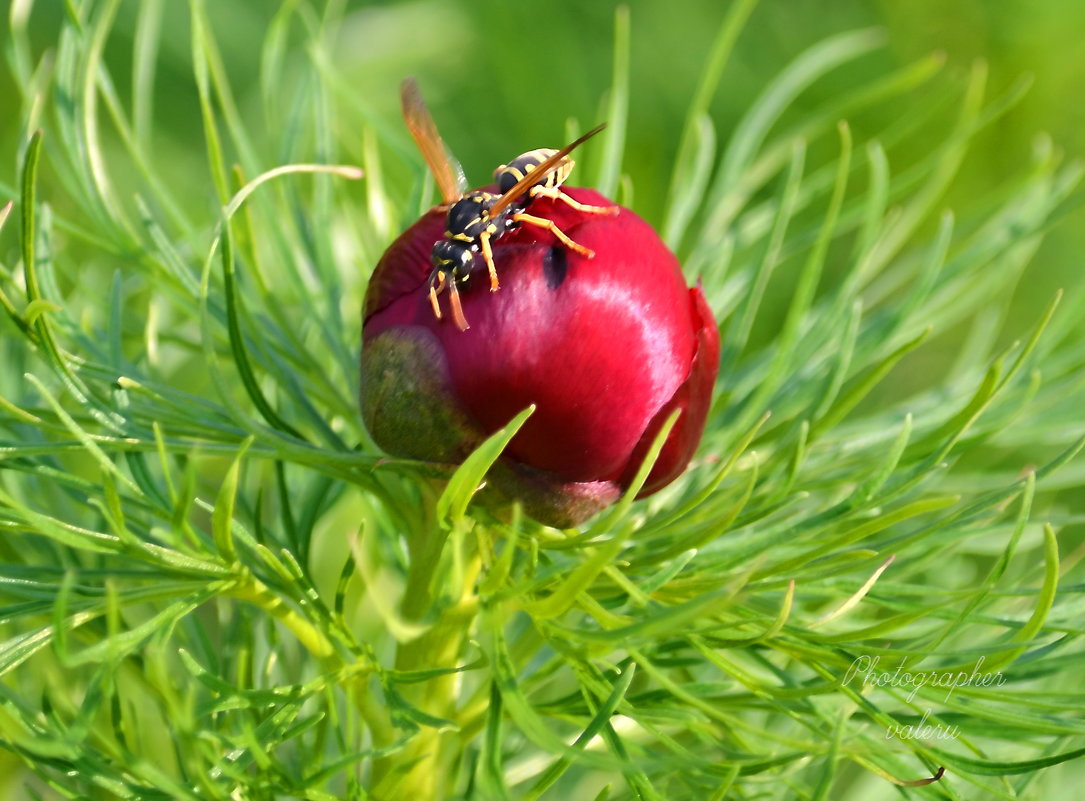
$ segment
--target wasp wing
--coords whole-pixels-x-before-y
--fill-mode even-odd
[[[601,131],[607,126],[603,123],[553,154],[528,173],[507,192],[498,199],[489,210],[489,216],[494,217],[509,205],[517,198],[555,169],[562,160],[573,150],[581,144]]]
[[[400,93],[403,117],[411,134],[433,175],[444,203],[451,204],[463,196],[467,188],[466,181],[462,168],[449,153],[423,100],[417,83],[413,77],[408,77],[401,82]]]

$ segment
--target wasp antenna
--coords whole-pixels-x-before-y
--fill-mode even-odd
[[[436,269],[431,275],[429,282],[429,287],[428,296],[435,318],[441,320],[442,316],[439,305],[438,298],[439,293],[445,289],[446,277],[443,271]]]
[[[570,152],[583,143],[603,130],[607,126],[604,122],[554,153],[526,175],[496,201],[490,209],[489,214],[494,217],[508,206],[518,197],[549,174]]]

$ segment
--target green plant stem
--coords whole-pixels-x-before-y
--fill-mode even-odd
[[[291,632],[306,649],[320,660],[327,672],[349,672],[358,665],[348,663],[319,629],[291,608],[262,582],[247,573],[243,574],[231,584],[226,594],[254,605],[276,618]],[[389,746],[394,741],[394,730],[385,704],[375,702],[368,687],[370,671],[362,670],[349,677],[344,687],[369,729],[376,748]]]
[[[446,797],[447,785],[445,778],[455,756],[456,746],[460,741],[453,724],[441,727],[424,726],[403,751],[393,755],[394,767],[390,775],[396,788],[387,795],[382,795],[383,782],[374,774],[377,797],[391,801],[438,801]],[[437,625],[415,640],[402,646],[397,656],[396,668],[404,671],[456,667],[467,633],[476,614],[477,606],[468,591],[460,603],[443,613]],[[454,714],[460,675],[450,672],[409,688],[404,694],[407,701],[428,714],[438,718],[450,719]]]
[[[250,575],[243,575],[228,589],[228,594],[236,598],[252,603],[277,619],[315,656],[325,661],[334,659],[335,653],[332,645],[323,633],[286,604],[264,584]]]
[[[384,801],[439,801],[447,796],[448,786],[445,777],[456,756],[456,749],[460,739],[451,720],[456,716],[456,700],[460,676],[450,670],[457,666],[464,643],[478,609],[475,585],[481,561],[476,550],[471,553],[455,589],[437,579],[444,549],[458,545],[438,523],[434,511],[437,493],[426,493],[426,531],[416,533],[410,544],[411,559],[402,609],[405,620],[419,623],[438,604],[439,596],[456,598],[455,602],[443,609],[430,627],[422,635],[398,647],[395,668],[403,672],[444,669],[448,672],[420,683],[407,685],[402,688],[404,700],[427,715],[449,721],[447,725],[424,725],[403,749],[375,762],[372,779],[376,797]],[[470,548],[474,537],[455,538]]]

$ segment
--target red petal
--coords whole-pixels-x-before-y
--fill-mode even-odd
[[[657,414],[648,427],[633,454],[621,483],[626,486],[631,482],[662,426],[675,410],[680,409],[681,413],[638,496],[644,497],[653,493],[670,483],[684,471],[694,453],[703,433],[711,403],[712,392],[718,371],[720,346],[718,330],[701,288],[689,289],[691,307],[698,323],[697,348],[688,377],[672,398]]]
[[[366,303],[365,337],[369,339],[398,326],[420,326],[433,332],[445,351],[453,393],[482,430],[494,431],[531,403],[538,409],[509,446],[508,456],[535,469],[549,471],[566,482],[627,480],[661,416],[678,407],[686,410],[651,477],[652,488],[660,487],[683,469],[702,431],[718,357],[718,334],[699,290],[690,295],[678,263],[648,224],[624,208],[618,216],[588,215],[558,201],[539,199],[531,204],[530,213],[553,220],[571,239],[597,253],[591,260],[564,246],[547,230],[526,225],[499,238],[493,250],[502,288],[490,294],[484,272],[462,291],[464,313],[471,327],[462,333],[447,319],[435,320],[423,289],[430,272],[429,250],[443,232],[442,216],[432,212],[413,226],[386,253],[373,277]],[[590,190],[570,189],[569,194],[584,204],[609,205],[606,199]]]

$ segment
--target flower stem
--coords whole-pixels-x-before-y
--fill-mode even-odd
[[[333,646],[323,633],[295,611],[258,579],[250,575],[239,577],[228,590],[228,594],[257,606],[280,621],[299,641],[312,654],[322,660],[330,659],[335,653]]]
[[[306,649],[321,661],[329,672],[342,672],[358,665],[351,665],[320,630],[295,611],[265,585],[246,571],[230,584],[226,594],[253,604],[277,619],[291,632]],[[343,688],[368,725],[375,747],[384,747],[393,742],[394,732],[387,708],[376,702],[367,686],[369,671],[363,670],[347,675]]]
[[[411,560],[402,609],[405,619],[420,622],[433,616],[442,599],[455,599],[438,613],[432,625],[416,639],[400,644],[394,665],[398,671],[453,669],[458,665],[466,636],[477,613],[475,583],[480,567],[479,557],[466,526],[457,528],[450,534],[430,518],[434,524],[410,543]],[[423,725],[403,749],[375,762],[373,772],[374,796],[384,801],[441,801],[451,789],[445,778],[456,757],[455,750],[459,739],[454,722],[460,679],[458,673],[448,672],[423,682],[405,685],[400,689],[404,700],[427,715],[449,721],[446,726]],[[460,549],[465,568],[455,578],[442,574],[438,580],[438,568],[448,564],[442,557],[446,548]],[[454,579],[457,586],[448,585]]]

